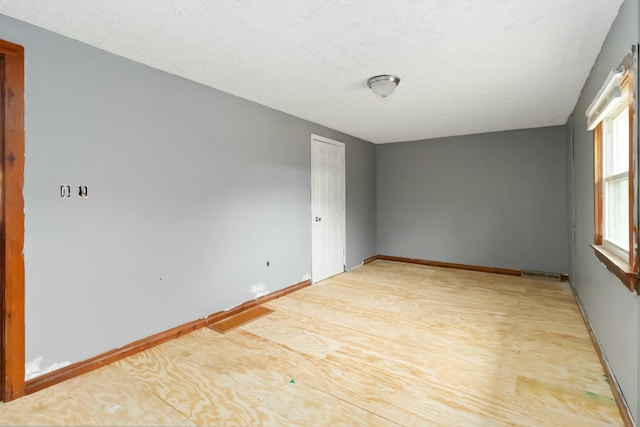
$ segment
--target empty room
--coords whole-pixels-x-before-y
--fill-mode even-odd
[[[438,1],[156,1],[0,0],[0,278],[0,425],[321,426],[636,426],[640,418],[640,301],[638,297],[639,158],[638,57],[640,18],[638,0]]]

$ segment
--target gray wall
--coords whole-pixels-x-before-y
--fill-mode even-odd
[[[540,270],[564,273],[568,272],[567,248],[566,159],[566,136],[564,127],[553,127],[426,140],[378,146],[377,157],[378,254],[503,268]]]
[[[301,281],[311,270],[310,137],[312,133],[346,142],[347,266],[352,268],[375,253],[375,145],[159,71],[0,15],[0,38],[23,45],[26,52],[26,155],[25,180],[26,350],[28,362],[42,356],[41,370],[59,362],[75,362],[251,299],[250,287],[262,283],[271,292]],[[75,187],[73,198],[64,200],[58,195],[61,183]],[[89,185],[89,199],[79,199],[76,195],[78,185]]]
[[[639,419],[640,396],[638,347],[639,337],[639,317],[640,303],[638,297],[632,294],[610,273],[598,261],[589,245],[593,242],[594,204],[593,177],[593,134],[586,130],[585,111],[612,68],[616,66],[634,43],[638,43],[638,0],[625,0],[589,76],[568,125],[573,135],[569,158],[575,160],[571,168],[574,176],[570,181],[575,219],[574,244],[571,253],[573,275],[571,281],[590,321],[636,420]]]

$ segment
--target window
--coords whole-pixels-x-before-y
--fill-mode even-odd
[[[628,257],[629,249],[629,159],[629,108],[625,107],[610,118],[605,119],[602,124],[604,128],[602,141],[603,151],[603,170],[602,174],[603,188],[603,240],[602,244],[619,253],[621,258]]]
[[[633,75],[630,64],[631,59],[629,54],[619,69],[612,72],[587,111],[588,129],[594,131],[594,157],[595,231],[593,248],[598,259],[632,291],[638,291],[638,246],[636,222],[634,178],[635,174],[634,135],[634,94]]]

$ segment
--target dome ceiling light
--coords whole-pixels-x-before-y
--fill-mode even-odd
[[[367,84],[370,89],[377,95],[384,99],[391,94],[400,83],[400,78],[396,76],[392,75],[378,75],[372,77],[368,79]]]

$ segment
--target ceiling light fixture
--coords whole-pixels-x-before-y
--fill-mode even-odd
[[[367,83],[369,88],[377,95],[383,98],[383,99],[390,95],[400,83],[400,78],[396,76],[392,75],[378,75],[372,77],[368,79]]]

